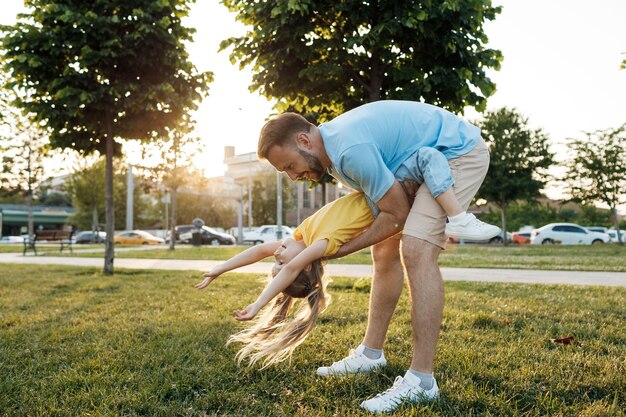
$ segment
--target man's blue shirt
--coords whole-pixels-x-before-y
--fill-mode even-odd
[[[415,163],[409,157],[425,145],[441,151],[447,159],[457,158],[472,150],[480,137],[480,130],[452,113],[438,107],[418,102],[389,100],[375,102],[363,105],[347,112],[329,122],[321,124],[319,128],[326,151],[332,163],[329,173],[353,189],[364,192],[373,202],[378,202],[392,186],[394,179],[394,174],[403,163]]]

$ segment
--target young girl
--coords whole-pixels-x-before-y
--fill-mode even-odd
[[[325,291],[327,282],[323,277],[325,272],[320,259],[333,256],[342,245],[369,227],[374,220],[375,205],[371,207],[363,193],[356,192],[340,198],[326,205],[302,222],[295,231],[292,238],[262,244],[248,249],[204,274],[204,280],[195,286],[199,289],[205,288],[216,278],[226,272],[261,260],[273,255],[276,260],[272,269],[272,278],[255,302],[234,313],[236,320],[243,321],[252,320],[262,308],[276,298],[272,307],[264,312],[251,327],[232,336],[228,342],[240,342],[244,345],[237,355],[239,363],[248,357],[251,365],[262,359],[264,368],[287,358],[312,330],[320,313],[324,310],[330,300]],[[433,148],[421,148],[416,157],[418,162],[415,172],[404,173],[400,179],[425,182],[452,222],[453,218],[461,219],[456,228],[456,236],[496,235],[501,229],[481,222],[461,208],[452,190],[452,181],[446,158]],[[292,321],[287,318],[295,297],[304,299]]]

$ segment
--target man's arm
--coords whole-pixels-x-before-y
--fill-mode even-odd
[[[337,258],[345,256],[364,248],[380,242],[394,235],[403,229],[407,217],[410,210],[408,199],[401,185],[395,180],[391,187],[377,204],[381,211],[378,216],[369,228],[364,232],[355,238],[343,244],[337,252],[332,258]]]

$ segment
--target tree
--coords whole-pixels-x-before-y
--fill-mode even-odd
[[[505,236],[507,228],[506,220],[507,216],[507,208],[510,203],[522,199],[533,200],[540,196],[540,192],[548,181],[545,170],[553,164],[554,154],[549,150],[548,137],[541,129],[533,130],[528,127],[528,120],[512,109],[502,108],[493,112],[487,112],[483,120],[476,123],[481,129],[483,136],[489,147],[491,155],[489,171],[476,197],[492,202],[501,209],[502,228]]]
[[[105,201],[104,197],[106,160],[101,157],[91,164],[81,166],[71,174],[65,184],[65,189],[72,201],[72,205],[76,210],[71,220],[74,225],[82,229],[100,230],[105,218]],[[115,229],[124,229],[127,198],[126,175],[120,162],[116,161],[113,174],[114,188],[114,199],[118,202],[115,207]],[[147,204],[141,197],[142,191],[141,187],[134,187],[134,213],[138,218],[142,218],[144,213],[147,209]]]
[[[619,218],[617,210],[617,206],[626,202],[626,124],[614,129],[600,130],[586,134],[586,139],[569,139],[569,146],[573,155],[566,164],[567,172],[565,177],[572,200],[590,204],[603,202],[610,208],[620,244],[623,244],[619,230]]]
[[[277,220],[277,178],[275,172],[270,174],[260,175],[253,181],[252,190],[252,198],[254,202],[252,211],[254,224],[258,225],[269,224],[276,224]],[[283,214],[284,219],[286,216],[286,212],[294,208],[293,193],[292,188],[294,183],[283,180],[282,188]],[[283,178],[287,178],[286,174],[281,174]]]
[[[408,99],[425,101],[460,113],[468,105],[484,110],[487,97],[495,91],[495,85],[486,75],[487,68],[500,69],[501,52],[484,47],[488,40],[483,28],[484,21],[494,20],[501,8],[492,6],[488,0],[458,0],[438,2],[414,2],[350,0],[346,1],[318,0],[263,2],[251,2],[243,0],[223,0],[230,11],[237,13],[237,20],[251,28],[244,36],[228,38],[221,43],[221,50],[233,48],[230,58],[242,67],[250,66],[254,74],[251,89],[269,98],[278,98],[277,111],[294,110],[316,121],[323,121],[364,103],[384,99]]]
[[[32,236],[34,232],[33,197],[35,189],[44,178],[44,164],[49,154],[48,138],[42,130],[27,117],[22,115],[16,110],[4,104],[2,123],[7,127],[6,134],[2,135],[0,145],[1,162],[0,171],[0,188],[11,193],[25,196],[28,209],[28,235]]]
[[[200,151],[200,138],[192,134],[194,122],[189,115],[184,115],[182,121],[177,129],[169,131],[167,137],[163,140],[154,144],[150,144],[143,148],[144,159],[158,161],[157,164],[137,166],[153,187],[163,187],[170,197],[172,205],[170,227],[170,236],[175,236],[175,228],[178,223],[178,190],[188,182],[192,155]],[[169,249],[174,251],[176,239],[171,238]]]
[[[212,192],[209,179],[205,177],[200,173],[191,171],[189,174],[189,178],[184,189],[180,190],[178,194],[179,206],[178,218],[180,219],[181,224],[191,224],[193,219],[197,218],[201,218],[207,226],[227,228],[231,227],[236,221],[236,210],[232,204],[234,200],[228,195]]]
[[[2,26],[4,60],[10,72],[9,86],[23,90],[26,94],[15,101],[16,105],[34,114],[37,120],[49,129],[51,145],[58,148],[71,148],[87,154],[97,150],[106,157],[105,203],[107,236],[104,265],[104,273],[113,273],[114,200],[113,195],[113,155],[120,147],[115,138],[155,140],[177,126],[183,115],[194,109],[213,76],[208,73],[198,73],[189,60],[184,43],[191,40],[193,31],[181,25],[181,20],[189,12],[189,0],[138,0],[130,2],[121,0],[80,1],[74,0],[25,0],[30,12],[19,16],[15,26]]]

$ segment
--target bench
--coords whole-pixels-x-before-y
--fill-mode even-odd
[[[39,230],[35,234],[24,239],[24,248],[23,255],[25,255],[28,250],[32,250],[37,255],[36,243],[41,241],[52,242],[56,242],[60,244],[60,253],[66,248],[69,248],[70,252],[73,253],[72,244],[72,237],[74,233],[74,230]]]

